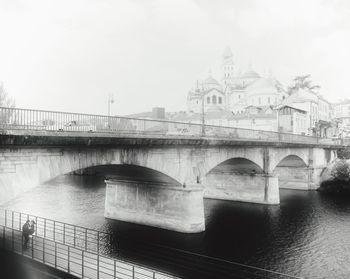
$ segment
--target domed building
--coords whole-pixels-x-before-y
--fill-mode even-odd
[[[224,110],[235,113],[244,111],[249,106],[263,107],[266,106],[275,106],[281,103],[283,99],[288,97],[282,86],[277,80],[271,77],[263,77],[255,71],[250,64],[248,69],[241,74],[234,74],[237,72],[234,63],[232,51],[228,46],[223,52],[222,63],[222,78],[221,83],[210,75],[201,82],[197,82],[196,87],[188,93],[187,104],[187,108],[188,112],[200,113],[204,107],[204,111],[219,111]]]
[[[226,109],[226,98],[225,94],[223,90],[223,86],[209,74],[209,75],[202,83],[200,87],[197,81],[196,88],[188,93],[187,104],[188,109],[190,112],[199,113],[203,111],[203,107],[205,112],[210,111],[220,111]]]

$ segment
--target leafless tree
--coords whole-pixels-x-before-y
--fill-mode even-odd
[[[15,107],[15,103],[14,99],[9,96],[4,87],[4,84],[1,82],[0,84],[0,124],[5,124],[9,122],[14,112],[11,110],[7,109],[6,108],[14,108]],[[1,108],[2,107],[6,107],[5,109]]]
[[[15,103],[14,99],[9,96],[4,87],[3,81],[2,83],[1,81],[0,88],[0,107],[7,107],[11,108],[15,107]]]

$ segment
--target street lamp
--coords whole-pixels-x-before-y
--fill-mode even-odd
[[[110,105],[114,103],[114,99],[113,94],[109,94],[108,99],[108,128],[110,128]]]
[[[114,103],[114,99],[113,94],[109,94],[108,99],[108,116],[110,116],[110,105]]]
[[[204,94],[205,96],[203,89],[201,93],[202,97],[202,101],[201,116],[202,131],[201,132],[202,136],[205,136],[205,118],[204,103]]]

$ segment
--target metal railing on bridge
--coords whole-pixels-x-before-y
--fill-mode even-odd
[[[14,108],[0,107],[0,130],[21,130],[44,131],[77,132],[87,132],[99,134],[111,133],[118,136],[129,135],[152,135],[164,137],[197,137],[220,138],[234,140],[245,140],[267,142],[299,143],[310,144],[317,144],[338,145],[342,144],[341,139],[321,138],[310,136],[259,130],[209,125],[161,120],[135,118],[75,113]]]
[[[0,244],[0,248],[12,251],[82,278],[141,279],[167,279],[179,277],[151,267],[146,267],[140,264],[127,260],[112,258],[109,254],[107,247],[116,240],[110,234],[99,231],[57,221],[29,214],[4,209],[0,209]],[[250,278],[302,278],[239,263],[232,262],[193,253],[172,248],[159,246],[160,248],[169,250],[164,252],[171,255],[169,260],[162,258],[162,262],[168,262],[172,266],[182,266],[184,261],[188,264],[188,259],[192,260],[190,269],[195,270],[194,275],[201,272],[205,279],[208,274],[212,278]],[[36,224],[36,230],[30,241],[29,249],[23,249],[22,226],[27,220],[34,220]],[[148,251],[149,257],[154,257],[154,251]],[[180,263],[176,257],[179,252]],[[187,278],[192,278],[193,273]],[[126,240],[121,238],[117,241]]]

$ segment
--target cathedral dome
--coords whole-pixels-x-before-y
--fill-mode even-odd
[[[209,77],[205,79],[203,83],[203,87],[205,90],[216,89],[220,90],[221,92],[223,89],[221,85],[220,85],[218,81],[211,76],[209,76]]]
[[[260,75],[256,72],[253,70],[249,70],[247,71],[241,75],[241,78],[244,79],[256,79],[260,78]]]
[[[254,82],[249,86],[247,87],[247,91],[248,95],[255,95],[274,94],[278,94],[280,91],[279,84],[280,86],[279,82],[271,78],[260,78]]]

